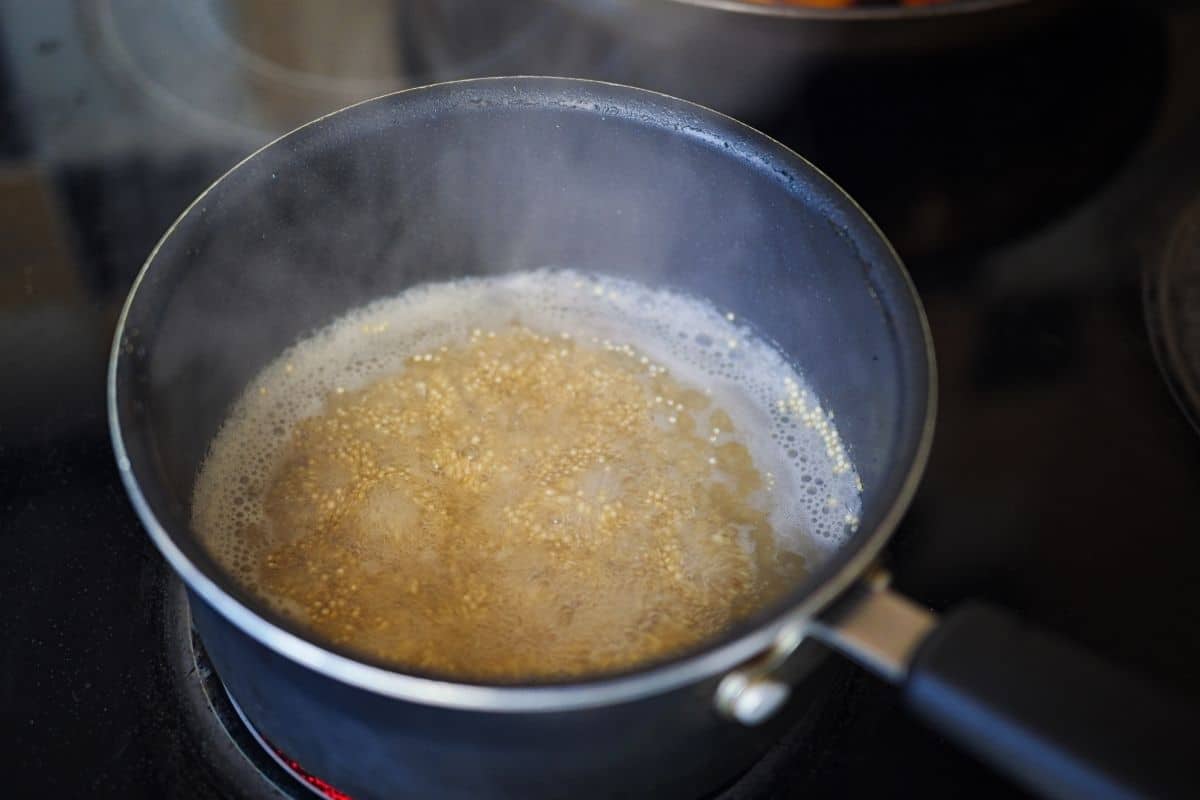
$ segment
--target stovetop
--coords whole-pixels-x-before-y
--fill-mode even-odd
[[[807,156],[837,179],[875,216],[909,265],[928,311],[939,361],[940,414],[928,477],[888,553],[897,587],[938,610],[970,597],[991,600],[1195,699],[1200,639],[1200,438],[1179,405],[1181,378],[1164,379],[1174,316],[1157,313],[1162,264],[1200,209],[1200,76],[1200,13],[1183,3],[1088,4],[1088,13],[1008,47],[971,48],[934,58],[894,55],[821,64],[786,103],[749,120]],[[236,774],[237,750],[249,741],[192,646],[179,586],[139,526],[117,478],[102,401],[104,372],[113,324],[129,283],[158,236],[189,200],[242,155],[298,121],[402,84],[366,56],[329,77],[287,49],[261,55],[254,30],[231,39],[226,3],[192,3],[211,16],[178,16],[181,3],[56,2],[0,5],[0,635],[0,744],[6,792],[14,795],[187,798],[272,796]],[[726,796],[742,798],[945,795],[1012,798],[1021,792],[907,717],[894,690],[835,658],[824,670],[828,699]],[[544,72],[547,31],[527,21],[513,26],[503,46],[436,47],[442,62],[403,63],[412,81],[519,70],[523,52]],[[603,58],[561,63],[562,73],[611,78],[620,73],[620,41],[609,33],[580,50]],[[322,30],[293,25],[294,38],[319,46]],[[297,798],[305,792],[278,771],[272,779]],[[216,58],[233,40],[240,58]]]

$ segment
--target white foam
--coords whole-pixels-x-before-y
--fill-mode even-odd
[[[705,391],[728,412],[760,471],[774,477],[770,519],[782,546],[818,562],[842,544],[858,523],[861,486],[830,416],[820,406],[801,374],[773,347],[706,301],[617,279],[549,269],[500,276],[423,285],[357,309],[285,351],[254,380],[233,407],[201,469],[194,492],[193,524],[225,562],[253,584],[252,545],[238,535],[249,524],[262,524],[261,486],[295,422],[319,412],[326,397],[340,387],[349,391],[383,376],[400,372],[411,356],[466,341],[473,329],[495,329],[515,321],[544,334],[567,334],[584,343],[633,346],[648,358],[647,369],[665,367],[680,382]]]

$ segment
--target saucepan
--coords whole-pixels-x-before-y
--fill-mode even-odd
[[[524,77],[469,80],[414,89],[360,103],[307,124],[244,159],[197,198],[162,237],[134,283],[116,330],[106,394],[120,476],[150,536],[189,589],[194,626],[232,698],[264,739],[351,797],[702,797],[718,790],[748,768],[815,697],[806,677],[830,650],[843,653],[897,685],[918,717],[1031,787],[1058,796],[1164,794],[1186,785],[1191,773],[1181,712],[1149,687],[998,610],[968,605],[941,617],[888,590],[878,558],[913,496],[931,447],[935,415],[935,368],[930,333],[917,295],[897,255],[860,207],[818,169],[780,144],[728,117],[668,96],[621,86],[569,79]],[[708,298],[748,321],[798,364],[836,423],[863,485],[860,523],[846,543],[783,596],[714,640],[635,669],[578,680],[525,684],[476,683],[398,669],[319,639],[256,599],[220,568],[190,529],[190,500],[198,468],[228,409],[255,375],[286,347],[355,307],[424,282],[549,266],[615,276]]]

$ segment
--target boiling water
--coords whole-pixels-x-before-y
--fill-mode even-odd
[[[576,676],[626,667],[694,645],[776,597],[838,545],[857,523],[861,486],[830,418],[786,359],[742,325],[703,301],[614,279],[546,270],[422,286],[355,311],[285,352],[248,387],[213,442],[194,489],[193,524],[215,557],[252,591],[326,640],[406,668],[476,679],[525,679]]]

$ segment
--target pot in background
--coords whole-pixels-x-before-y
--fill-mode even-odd
[[[936,6],[870,6],[839,8],[818,8],[741,0],[552,0],[579,18],[605,29],[612,38],[615,56],[578,74],[636,85],[688,99],[738,117],[760,119],[782,113],[813,71],[831,62],[901,56],[921,59],[952,51],[1014,40],[1020,35],[1050,22],[1076,4],[1076,0],[960,0]]]

